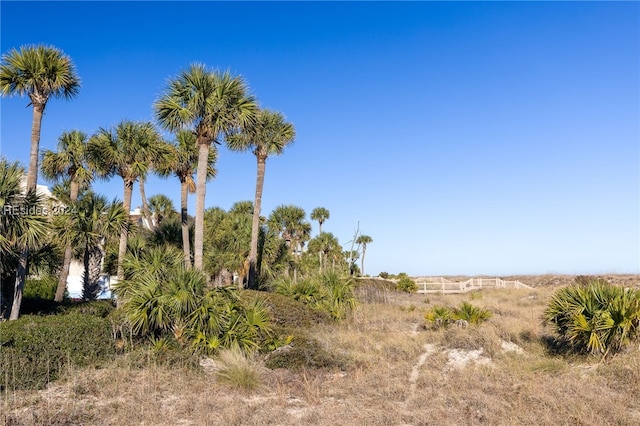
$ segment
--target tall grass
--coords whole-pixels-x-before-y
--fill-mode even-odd
[[[259,366],[256,362],[237,347],[234,347],[222,350],[219,354],[219,368],[216,375],[219,382],[246,393],[258,390],[263,384],[262,374]]]

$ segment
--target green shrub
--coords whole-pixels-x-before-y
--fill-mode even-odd
[[[318,341],[308,336],[300,335],[294,337],[290,344],[279,348],[269,354],[265,360],[265,364],[269,369],[286,368],[296,370],[307,368],[345,368],[347,364],[347,360],[343,357],[330,352]]]
[[[39,299],[50,300],[54,299],[57,288],[58,281],[56,277],[49,275],[39,279],[27,279],[25,285],[23,293],[23,298]]]
[[[489,319],[492,315],[491,311],[487,309],[477,307],[467,302],[462,302],[458,308],[453,309],[453,319],[466,321],[470,324],[479,324]]]
[[[23,300],[21,310],[22,315],[35,314],[51,314],[59,311],[60,304],[55,302],[54,299],[57,288],[57,278],[48,275],[38,279],[31,278],[26,280],[23,295]]]
[[[303,303],[281,294],[251,290],[244,290],[239,292],[240,297],[247,302],[249,302],[254,299],[259,299],[268,312],[273,325],[288,328],[307,328],[317,324],[327,323],[331,320],[330,316],[327,312],[316,309]]]
[[[60,309],[65,313],[76,313],[94,316],[102,318],[107,318],[111,312],[115,309],[115,302],[112,300],[95,300],[91,301],[73,302],[65,305]]]
[[[327,290],[326,310],[331,314],[334,319],[343,319],[356,307],[355,286],[354,280],[349,277],[343,277],[333,272],[326,272],[316,277],[321,286]]]
[[[444,328],[449,324],[452,319],[453,315],[452,311],[449,307],[443,306],[433,306],[425,315],[425,320],[434,326],[439,328],[440,327]]]
[[[379,275],[380,278],[387,279],[389,278],[389,273],[387,272],[380,272]]]
[[[284,295],[311,307],[317,309],[322,310],[328,313],[335,319],[342,319],[356,306],[355,287],[355,283],[352,278],[341,276],[333,272],[326,272],[321,274],[300,279],[296,282],[286,277],[276,280],[271,286],[276,293]]]
[[[622,349],[631,341],[637,338],[640,333],[640,291],[614,286],[601,279],[586,279],[579,276],[575,284],[560,289],[555,292],[544,314],[544,324],[552,324],[559,337],[559,342],[565,345],[572,351],[582,353],[601,354],[604,360],[609,354],[616,353]]]
[[[418,289],[417,284],[410,278],[405,274],[405,276],[400,277],[397,283],[396,284],[396,290],[404,292],[413,293],[415,293]]]
[[[430,309],[425,315],[425,320],[435,327],[447,327],[448,325],[457,321],[462,321],[459,325],[477,325],[489,319],[492,315],[491,311],[486,309],[477,307],[467,302],[462,302],[459,307],[435,306]]]
[[[161,336],[169,332],[180,345],[188,345],[196,352],[212,353],[219,349],[237,346],[247,352],[258,349],[271,333],[268,311],[259,301],[245,302],[239,298],[237,288],[206,288],[206,278],[203,273],[194,269],[187,270],[181,264],[175,265],[163,263],[161,257],[155,256],[150,259],[141,259],[136,267],[140,271],[130,279],[122,282],[114,289],[120,298],[125,324],[120,324],[120,328],[125,328],[138,336]]]
[[[103,360],[114,355],[114,345],[111,333],[111,325],[107,319],[89,315],[73,313],[65,315],[33,316],[24,316],[15,321],[0,323],[0,383],[4,389],[42,388],[48,383],[60,377],[68,366],[84,366],[97,365]]]

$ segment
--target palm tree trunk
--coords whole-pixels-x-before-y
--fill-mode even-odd
[[[26,186],[26,192],[32,191],[36,191],[37,186],[38,164],[38,155],[43,112],[46,104],[38,104],[34,103],[33,112],[31,137],[30,158]],[[23,292],[26,279],[27,266],[29,253],[28,249],[24,248],[21,253],[18,267],[16,275],[16,280],[14,288],[14,297],[10,316],[10,320],[14,320],[19,318]]]
[[[257,157],[257,172],[255,196],[252,223],[251,244],[249,258],[249,264],[248,287],[251,289],[257,289],[257,258],[260,215],[263,188],[266,163],[266,157],[258,154]]]
[[[66,289],[72,255],[72,247],[70,242],[67,242],[65,246],[63,265],[60,273],[59,280],[54,300],[56,302],[63,302],[64,294]],[[79,189],[79,185],[75,178],[72,178],[70,184],[70,200],[73,202],[77,201]]]
[[[203,254],[204,232],[204,215],[205,207],[206,185],[206,178],[208,167],[209,145],[208,143],[199,142],[198,149],[198,157],[197,174],[195,227],[194,244],[194,268],[198,270],[203,270]]]
[[[83,273],[82,277],[83,279],[82,298],[85,300],[89,300],[90,286],[90,248],[87,246],[85,246],[83,257]]]
[[[124,193],[123,206],[127,219],[127,223],[122,232],[120,238],[118,254],[118,259],[117,276],[118,282],[124,281],[124,267],[123,263],[127,248],[128,231],[130,223],[130,210],[133,185],[133,181],[125,179],[124,182]]]
[[[20,256],[19,261],[14,289],[14,293],[13,302],[10,315],[10,320],[15,320],[19,318],[22,299],[23,292],[26,278],[26,274],[28,257],[28,249],[23,249]]]
[[[102,269],[102,264],[101,264],[104,253],[99,243],[98,245],[86,248],[84,258],[84,267],[85,267],[83,279],[83,300],[95,300],[100,293],[99,281]]]
[[[364,264],[366,249],[366,245],[363,245],[363,250],[361,262],[361,275],[363,276],[365,275],[364,270]]]
[[[188,185],[186,181],[181,179],[181,222],[182,238],[184,257],[185,267],[189,270],[191,267],[191,262],[190,243],[189,239],[188,218]]]
[[[33,112],[31,138],[30,157],[27,176],[26,191],[35,190],[37,185],[38,165],[39,144],[40,140],[42,118],[45,106],[46,105],[40,105],[34,104]]]
[[[143,176],[139,176],[139,189],[141,197],[142,209],[143,221],[146,221],[149,230],[153,230],[156,228],[156,224],[152,220],[151,214],[149,208],[146,196],[145,188],[146,178]]]

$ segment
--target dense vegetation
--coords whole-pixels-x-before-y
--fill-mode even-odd
[[[115,351],[110,320],[100,316],[72,311],[64,314],[43,316],[25,316],[16,321],[7,322],[0,325],[0,371],[2,375],[0,387],[8,389],[31,388],[40,388],[62,376],[70,367],[97,366],[103,361],[111,358]]]

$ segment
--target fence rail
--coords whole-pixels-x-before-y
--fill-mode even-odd
[[[463,282],[457,282],[451,281],[443,277],[421,277],[414,279],[418,287],[417,293],[428,294],[439,293],[446,294],[465,293],[471,291],[485,289],[508,288],[521,288],[530,289],[531,287],[517,280],[503,280],[499,278],[471,278]]]

